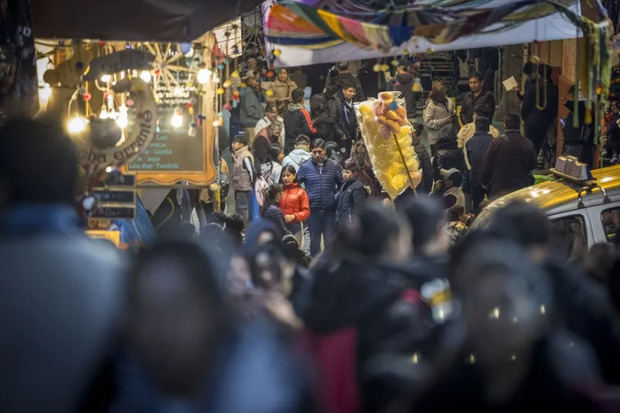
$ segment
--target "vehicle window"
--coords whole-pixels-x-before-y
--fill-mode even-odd
[[[601,214],[601,218],[605,234],[607,241],[613,242],[620,227],[620,207],[604,210]]]
[[[588,248],[585,222],[583,216],[579,215],[572,215],[551,220],[551,244],[555,251],[564,257],[570,260],[580,260]]]

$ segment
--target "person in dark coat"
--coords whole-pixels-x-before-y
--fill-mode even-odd
[[[592,167],[593,158],[595,127],[593,123],[587,125],[585,120],[586,110],[585,101],[579,99],[575,94],[575,89],[573,85],[569,90],[569,100],[565,102],[565,106],[569,109],[569,114],[563,123],[564,141],[564,154],[574,156],[578,158],[580,162],[584,162]],[[578,126],[574,127],[575,107],[575,101],[578,101]]]
[[[407,58],[403,58],[398,61],[397,72],[395,79],[394,90],[401,92],[401,97],[405,99],[407,116],[410,122],[414,122],[417,116],[417,99],[416,92],[413,91],[414,75],[408,71],[410,64]]]
[[[304,107],[303,105],[304,97],[304,91],[301,89],[295,89],[292,93],[293,103],[289,104],[288,109],[283,115],[286,136],[285,137],[285,153],[288,154],[293,148],[298,135],[315,136],[317,131],[313,124],[310,115]]]
[[[344,162],[343,173],[343,178],[344,182],[336,196],[337,200],[336,214],[335,218],[336,224],[339,224],[350,221],[353,215],[359,211],[366,200],[368,195],[362,183],[358,178],[359,172],[359,167],[354,159],[350,158]]]
[[[467,169],[464,158],[463,151],[458,148],[456,135],[452,125],[447,125],[439,131],[437,144],[436,145],[436,154],[433,159],[433,170],[435,180],[441,179],[440,169],[448,170],[452,168],[457,168],[463,175]]]
[[[473,114],[475,109],[481,112],[492,121],[495,110],[495,96],[489,91],[485,90],[481,73],[474,73],[469,76],[469,86],[471,91],[464,96],[461,107],[460,118],[463,125],[473,122]]]
[[[492,141],[482,163],[481,178],[481,183],[486,189],[489,198],[493,199],[530,185],[534,182],[532,172],[536,167],[536,153],[532,141],[521,136],[519,131],[520,121],[519,115],[507,114],[505,121],[505,131],[503,135]]]
[[[365,94],[359,79],[350,72],[349,66],[349,62],[339,62],[336,66],[331,69],[328,74],[325,90],[327,91],[332,90],[339,90],[343,88],[345,84],[352,84],[356,92],[353,96],[353,99],[357,102],[365,100]]]
[[[551,78],[552,70],[548,65],[538,65],[538,74],[534,75],[529,79],[524,92],[521,112],[521,116],[524,122],[524,129],[525,137],[532,140],[537,154],[545,142],[548,128],[552,125],[557,115],[558,105],[558,88],[553,83]]]
[[[473,211],[477,214],[480,210],[480,204],[484,199],[484,191],[480,182],[480,177],[483,159],[493,138],[488,132],[490,122],[488,118],[480,116],[475,121],[476,131],[474,135],[466,144],[466,162],[469,166],[469,180],[470,190],[473,206]]]
[[[329,101],[326,94],[320,93],[312,96],[310,100],[311,114],[313,124],[317,131],[316,135],[326,141],[333,141],[335,132],[335,120],[336,114],[330,111],[328,103]]]
[[[422,139],[422,133],[424,127],[422,123],[415,123],[414,126],[412,142],[419,162],[420,167],[422,170],[422,180],[420,185],[416,188],[418,192],[429,194],[432,190],[433,184],[433,168],[430,154]]]
[[[311,242],[311,255],[315,256],[321,251],[321,237],[326,243],[333,225],[336,206],[335,193],[342,184],[342,169],[339,164],[326,158],[326,142],[321,139],[316,139],[312,146],[312,158],[302,163],[297,174],[297,179],[300,184],[304,184],[310,201],[311,216],[308,220]]]
[[[352,81],[348,80],[341,83],[341,87],[333,99],[329,103],[330,111],[334,116],[335,122],[334,137],[340,147],[345,148],[345,156],[349,157],[353,141],[356,140],[358,127],[356,114],[353,105],[353,100],[356,95],[355,85]]]
[[[275,223],[278,229],[277,237],[278,241],[282,239],[284,235],[289,234],[288,230],[286,228],[286,223],[283,212],[280,207],[280,203],[283,193],[283,189],[281,185],[273,182],[265,191],[263,201],[263,205],[261,209],[261,215],[266,219],[270,220]]]

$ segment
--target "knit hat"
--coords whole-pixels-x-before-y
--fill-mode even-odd
[[[233,142],[238,142],[244,145],[248,145],[249,141],[248,136],[244,133],[240,133],[233,138]]]

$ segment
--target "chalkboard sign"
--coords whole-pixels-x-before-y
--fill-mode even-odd
[[[163,89],[157,92],[158,100],[157,106],[158,114],[158,125],[156,134],[150,145],[137,157],[135,161],[129,164],[129,170],[138,172],[142,171],[157,172],[205,172],[205,143],[203,137],[203,131],[204,123],[199,126],[196,121],[199,105],[199,97],[187,89],[178,89],[174,91]],[[172,120],[176,113],[178,124],[174,125]]]

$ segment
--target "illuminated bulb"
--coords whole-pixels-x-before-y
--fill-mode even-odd
[[[175,111],[175,112],[171,118],[171,121],[170,121],[173,128],[179,128],[182,126],[183,122],[183,117],[181,113],[178,112],[180,111]]]
[[[124,103],[119,107],[119,109],[118,116],[116,120],[117,125],[122,129],[126,128],[128,124],[128,110]]]
[[[73,134],[78,134],[82,132],[86,129],[87,121],[84,117],[76,116],[72,118],[67,122],[67,129],[68,133]]]
[[[219,126],[219,122],[220,121],[216,120],[214,121],[213,122],[213,126],[215,127],[219,127],[220,125]]]
[[[239,72],[236,70],[232,72],[231,75],[232,78],[239,78],[240,76]]]
[[[373,67],[373,71],[376,72],[380,72],[381,70],[381,65],[379,64],[375,64]]]
[[[200,69],[197,74],[197,81],[202,84],[207,83],[212,73],[209,69]]]
[[[226,89],[227,88],[231,86],[231,82],[230,80],[225,80],[227,81],[224,81],[223,85]]]
[[[110,116],[105,106],[106,105],[102,105],[102,107],[99,115],[99,119],[108,119]]]
[[[150,72],[145,70],[140,73],[140,77],[144,82],[149,83],[151,80],[151,74]]]
[[[100,79],[102,83],[108,83],[110,82],[112,78],[111,75],[107,74],[103,75],[102,75]]]
[[[220,82],[220,78],[215,72],[213,75],[213,81],[214,83],[218,83]]]

